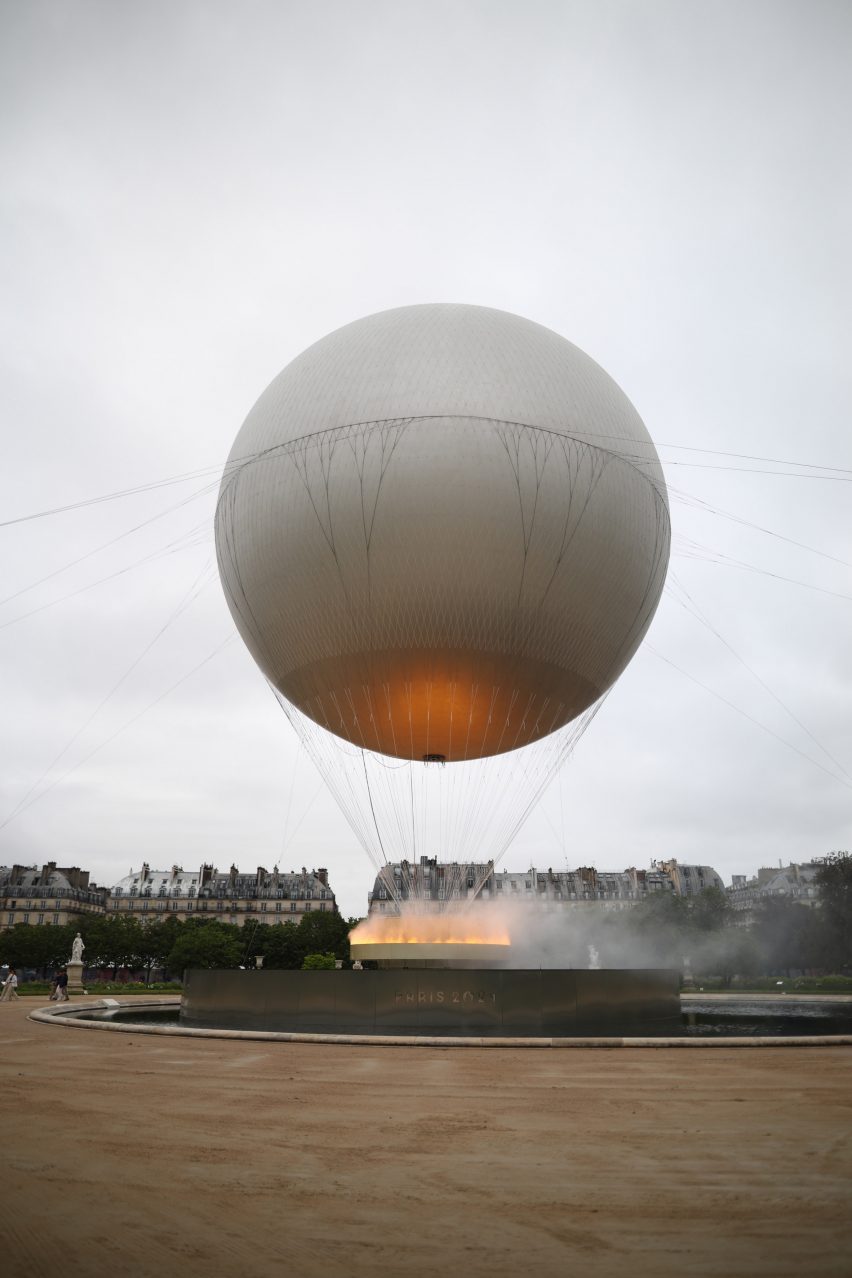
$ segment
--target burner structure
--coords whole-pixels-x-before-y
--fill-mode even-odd
[[[393,968],[446,968],[459,969],[504,967],[510,963],[511,946],[507,943],[471,942],[431,942],[425,941],[401,942],[375,941],[358,943],[353,941],[350,946],[352,960],[377,962],[380,969]]]

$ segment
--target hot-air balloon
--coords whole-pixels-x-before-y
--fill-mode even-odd
[[[407,955],[413,942],[450,958],[473,939],[490,948],[509,943],[502,933],[473,937],[457,901],[472,900],[635,653],[660,601],[671,544],[667,493],[656,449],[635,408],[607,373],[581,350],[553,331],[513,314],[472,305],[430,304],[388,310],[350,323],[318,341],[291,362],[262,393],[238,434],[222,476],[215,529],[220,578],[238,631],[385,884],[394,916],[371,920],[351,937],[363,954]],[[483,867],[478,882],[453,883],[473,862]]]

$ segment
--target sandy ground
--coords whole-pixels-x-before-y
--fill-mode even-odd
[[[70,1278],[194,1278],[252,1278],[281,1273],[300,1278],[444,1276],[687,1275],[848,1276],[852,1274],[852,1049],[616,1050],[390,1049],[168,1038],[66,1029],[28,1022],[33,999],[0,1006],[0,1093],[3,1175],[0,1217],[0,1268],[6,1278],[47,1274]]]

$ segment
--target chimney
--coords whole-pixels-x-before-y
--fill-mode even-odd
[[[321,867],[316,870],[316,876],[322,884],[326,887],[328,886],[328,871],[326,867]]]

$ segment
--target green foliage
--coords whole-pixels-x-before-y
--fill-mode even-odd
[[[852,968],[852,857],[847,851],[839,851],[831,854],[822,861],[816,876],[816,884],[819,890],[823,965],[836,971]]]
[[[191,968],[212,969],[238,968],[243,961],[243,947],[238,928],[212,920],[201,925],[183,928],[168,956],[167,965],[170,971],[177,973]]]
[[[672,967],[680,969],[689,928],[688,912],[685,900],[671,892],[658,892],[650,895],[636,906],[625,923],[625,930],[636,934],[637,947],[649,964]],[[621,919],[613,920],[618,930],[620,948],[624,948],[625,940],[621,926]]]
[[[77,929],[73,924],[59,927],[16,924],[10,931],[0,933],[0,961],[18,969],[29,968],[43,970],[60,965],[70,958],[72,942]]]
[[[791,971],[820,966],[822,944],[819,936],[821,921],[819,913],[802,904],[782,897],[763,900],[755,910],[751,933],[760,956],[763,972],[790,975]]]
[[[349,946],[348,935],[352,925],[334,911],[310,911],[302,916],[298,924],[287,922],[257,929],[255,942],[251,946],[251,953],[264,955],[264,969],[297,970],[302,968],[308,954],[329,953],[336,959],[349,960]]]
[[[331,953],[336,958],[345,960],[349,958],[349,944],[348,940],[349,926],[336,911],[314,911],[302,915],[298,928],[300,941],[307,953]]]
[[[181,982],[154,982],[147,984],[138,982],[86,981],[86,993],[93,997],[121,995],[139,995],[169,993],[179,994],[183,988]],[[19,984],[17,993],[21,996],[31,996],[42,997],[51,994],[53,986],[51,981],[32,981]]]
[[[686,899],[687,914],[691,928],[701,932],[717,932],[724,928],[730,920],[732,911],[729,901],[725,893],[716,886],[706,888],[693,897]]]
[[[264,954],[264,968],[276,970],[297,970],[301,967],[306,951],[300,938],[298,926],[288,922],[267,928],[259,941],[260,948],[255,952]]]
[[[111,966],[115,975],[119,967],[138,965],[143,932],[143,924],[133,917],[117,913],[86,917],[80,929],[85,946],[84,958],[86,966]]]
[[[164,967],[175,977],[181,976],[185,967],[235,967],[252,964],[255,955],[263,955],[265,968],[299,970],[308,954],[332,954],[336,959],[349,959],[348,933],[354,921],[345,922],[337,912],[315,910],[300,916],[300,921],[270,925],[251,923],[242,928],[200,914],[183,922],[170,915],[144,919],[116,913],[87,916],[78,922],[59,927],[19,924],[0,935],[0,962],[20,969],[34,969],[44,976],[69,961],[74,936],[79,929],[85,945],[84,959],[86,968],[111,968],[114,982],[120,968],[143,969],[149,977],[153,968]],[[128,988],[116,981],[117,990]]]
[[[761,973],[800,971],[819,964],[817,960],[817,921],[814,910],[782,898],[772,898],[758,909],[752,929],[742,927],[724,892],[712,886],[693,896],[681,898],[669,892],[656,894],[637,905],[622,926],[645,961],[682,970],[688,957],[694,976],[709,989],[712,984],[727,988],[738,978],[749,978]]]
[[[310,953],[305,956],[301,966],[303,970],[335,970],[336,962],[334,955],[329,953]]]

